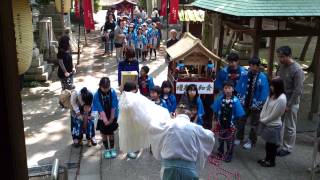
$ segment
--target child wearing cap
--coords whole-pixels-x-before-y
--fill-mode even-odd
[[[118,107],[118,101],[117,96],[115,90],[111,88],[111,86],[110,81],[108,77],[103,77],[100,81],[99,85],[99,89],[97,91],[94,96],[93,103],[93,111],[97,111],[99,114],[99,118],[97,124],[97,130],[99,130],[101,134],[104,147],[105,147],[104,158],[108,159],[117,157],[117,152],[115,148],[114,147],[114,141],[115,143],[114,136],[114,131],[117,130],[118,126],[117,120],[119,112]]]
[[[214,126],[219,133],[218,141],[219,140],[218,155],[220,158],[224,157],[225,162],[231,162],[233,154],[234,138],[235,124],[237,120],[245,115],[245,113],[238,98],[234,94],[233,81],[226,81],[223,86],[223,93],[219,95],[211,106],[214,113],[213,118],[213,122]],[[224,141],[227,145],[226,153],[224,150]]]
[[[135,47],[136,55],[138,61],[143,60],[144,60],[142,53],[143,53],[144,49],[146,49],[147,41],[146,37],[143,35],[143,31],[141,27],[139,27],[136,35],[134,39],[134,43]]]
[[[160,38],[159,30],[157,29],[156,24],[157,23],[152,23],[152,29],[149,30],[148,35],[148,42],[150,50],[150,55],[149,59],[151,60],[152,56],[152,52],[154,52],[155,59],[156,61],[156,50],[158,46],[158,41]]]

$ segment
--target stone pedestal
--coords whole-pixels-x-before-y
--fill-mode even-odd
[[[31,67],[29,69],[25,74],[24,79],[26,81],[39,81],[43,82],[47,81],[52,72],[52,66],[53,65],[49,64],[43,60],[43,54],[40,54],[40,52],[38,48],[34,48],[33,51]]]

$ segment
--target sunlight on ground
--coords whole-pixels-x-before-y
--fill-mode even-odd
[[[37,153],[32,156],[28,158],[28,166],[33,166],[38,165],[38,161],[42,159],[48,158],[54,156],[54,154],[58,151],[56,150],[50,150],[52,151],[45,152],[41,152]]]

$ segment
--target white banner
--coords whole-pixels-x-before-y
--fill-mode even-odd
[[[195,84],[196,85],[198,89],[198,93],[201,94],[213,94],[214,88],[214,83],[212,82],[176,82],[176,94],[184,94],[187,87],[187,86],[191,84]]]

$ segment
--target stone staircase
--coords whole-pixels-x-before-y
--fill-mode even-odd
[[[40,13],[39,16],[39,20],[43,19],[45,17],[51,17],[52,19],[52,23],[54,34],[56,39],[58,39],[62,36],[65,31],[65,27],[63,27],[61,16],[61,14],[57,12],[54,4],[51,4],[47,5],[41,5],[39,9]]]
[[[31,66],[27,72],[25,73],[24,78],[25,81],[38,81],[43,82],[47,81],[52,72],[53,66],[52,68],[52,64],[48,64],[43,58],[43,54],[40,54],[38,47],[33,49],[32,61]]]

